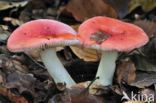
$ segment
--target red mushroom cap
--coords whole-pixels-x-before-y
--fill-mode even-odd
[[[128,23],[123,22],[116,19],[111,18],[107,17],[103,17],[97,16],[99,17],[94,17],[90,19],[89,19],[80,25],[78,32],[78,36],[81,40],[83,43],[83,47],[96,49],[107,50],[111,50],[126,51],[131,50],[135,48],[139,47],[147,43],[149,39],[148,38],[145,32],[140,28],[135,25]]]
[[[9,38],[7,44],[8,49],[12,51],[21,51],[33,49],[38,48],[42,48],[54,46],[62,46],[71,45],[75,45],[80,43],[78,39],[77,38],[77,33],[69,26],[65,24],[54,20],[40,19],[41,20],[36,20],[28,22],[22,25],[13,32]]]

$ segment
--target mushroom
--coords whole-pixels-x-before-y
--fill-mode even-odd
[[[42,60],[48,71],[53,78],[56,83],[65,82],[67,87],[68,88],[75,84],[75,82],[68,73],[57,57],[55,47],[58,46],[77,45],[81,44],[80,43],[80,42],[77,38],[77,33],[69,26],[65,24],[58,21],[45,19],[38,19],[40,20],[36,20],[28,22],[22,25],[13,32],[10,36],[7,43],[7,48],[11,51],[15,52],[28,51],[35,49],[39,49]]]
[[[85,22],[81,24],[78,30],[78,36],[82,42],[83,43],[82,46],[86,48],[90,48],[100,50],[102,50],[102,55],[101,59],[97,72],[96,77],[98,77],[99,75],[100,78],[96,80],[98,84],[99,83],[105,86],[112,85],[112,82],[115,69],[115,62],[118,56],[118,51],[128,51],[141,46],[147,43],[149,39],[148,38],[144,31],[140,28],[132,24],[123,22],[119,20],[107,17],[97,16],[99,17],[94,17],[85,21]]]

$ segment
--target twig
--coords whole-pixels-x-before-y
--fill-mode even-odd
[[[99,79],[99,77],[95,77],[97,78],[94,78],[88,86],[88,87],[84,89],[81,93],[84,93],[89,90],[90,86],[95,82],[95,80]]]

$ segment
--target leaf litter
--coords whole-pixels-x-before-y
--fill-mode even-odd
[[[149,96],[151,94],[156,95],[156,77],[155,54],[156,50],[155,33],[155,22],[152,21],[156,19],[155,11],[151,11],[155,6],[155,1],[149,1],[154,2],[152,6],[150,6],[150,3],[142,0],[142,4],[135,2],[133,3],[135,7],[131,7],[132,0],[120,0],[120,2],[116,2],[115,0],[100,0],[96,1],[88,0],[83,1],[81,0],[64,0],[66,1],[56,0],[51,1],[49,0],[30,0],[26,5],[13,7],[12,4],[9,8],[6,4],[5,10],[0,9],[0,66],[0,102],[7,103],[3,101],[10,103],[67,103],[90,103],[88,102],[95,103],[144,103],[140,101],[134,101],[130,100],[126,101],[121,101],[124,90],[128,95],[133,91],[141,95],[145,94]],[[40,66],[43,65],[38,52],[30,53],[12,53],[7,50],[6,45],[7,39],[12,31],[17,27],[23,23],[35,19],[39,19],[43,18],[48,19],[56,19],[63,22],[76,25],[91,17],[100,15],[103,16],[107,16],[117,18],[129,19],[127,15],[133,16],[133,11],[140,16],[139,20],[134,20],[137,18],[133,18],[133,23],[141,27],[148,35],[150,39],[149,43],[143,47],[138,49],[140,52],[123,53],[123,57],[117,60],[117,65],[114,79],[113,86],[98,86],[94,89],[98,90],[97,95],[94,95],[97,93],[90,94],[90,90],[86,86],[82,86],[83,82],[93,80],[98,66],[99,60],[101,56],[100,52],[96,53],[96,51],[90,50],[85,50],[69,47],[62,48],[57,51],[58,56],[71,75],[78,83],[77,85],[81,84],[81,86],[76,86],[70,89],[66,88],[64,84],[55,84],[44,67]],[[139,9],[149,13],[143,13],[143,11],[141,15]],[[29,59],[29,56],[34,58]],[[138,8],[140,5],[142,8]],[[152,20],[150,19],[152,14]],[[132,14],[128,14],[131,12]]]

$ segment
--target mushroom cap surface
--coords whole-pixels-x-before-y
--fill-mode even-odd
[[[7,43],[7,46],[10,51],[16,51],[14,52],[23,51],[39,48],[43,48],[59,46],[75,45],[80,44],[80,42],[77,38],[77,33],[69,26],[65,24],[58,21],[45,19],[41,19],[37,20],[34,20],[26,23],[17,28],[10,36]]]
[[[129,23],[123,22],[119,20],[107,17],[97,16],[99,17],[94,17],[85,21],[85,22],[81,24],[78,30],[78,36],[83,43],[83,47],[96,49],[99,50],[104,50],[108,51],[112,50],[123,51],[128,51],[141,46],[147,43],[149,39],[146,34],[142,29],[135,25]]]

